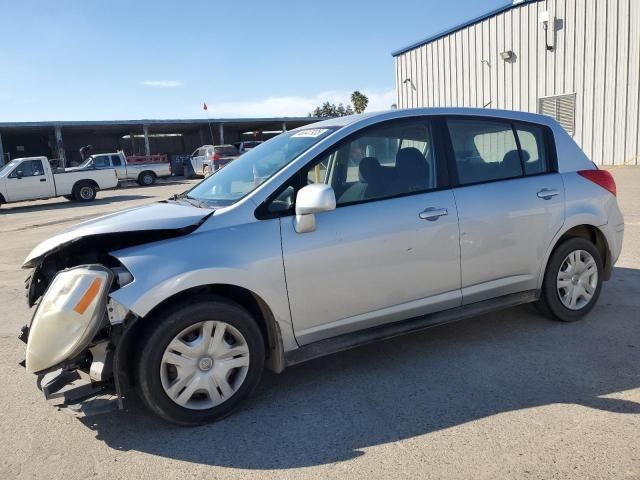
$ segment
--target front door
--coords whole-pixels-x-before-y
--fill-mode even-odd
[[[316,230],[309,233],[296,233],[292,216],[281,217],[282,250],[293,325],[298,343],[304,344],[357,330],[406,319],[461,304],[459,235],[456,207],[452,191],[446,187],[444,168],[433,141],[432,126],[427,118],[382,123],[368,128],[338,144],[300,174],[300,184],[319,182],[330,184],[336,193],[337,209],[316,215]]]
[[[41,159],[23,160],[7,177],[6,182],[8,201],[14,201],[27,200],[51,197],[55,195],[55,188],[50,179],[45,175],[44,166]]]
[[[467,118],[452,118],[447,121],[454,153],[459,186],[453,190],[459,213],[463,303],[467,304],[512,293],[536,289],[545,252],[564,222],[564,189],[560,174],[554,172],[554,154],[549,137],[542,126],[491,119]]]

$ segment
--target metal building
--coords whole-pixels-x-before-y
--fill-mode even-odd
[[[464,106],[519,110],[542,113],[552,116],[558,120],[594,162],[603,165],[640,165],[640,0],[520,0],[468,22],[394,52],[396,76],[397,104],[399,108],[442,106]]]
[[[188,154],[203,144],[220,144],[251,140],[266,140],[280,131],[299,127],[320,120],[313,117],[283,117],[277,118],[195,119],[97,121],[21,122],[0,122],[0,167],[13,158],[44,155],[50,158],[59,158],[67,165],[79,164],[82,160],[79,152],[80,146],[93,145],[92,153],[103,153],[123,150],[128,155],[148,155],[160,153],[169,155]]]

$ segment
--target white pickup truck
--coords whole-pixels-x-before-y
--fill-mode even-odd
[[[169,162],[159,163],[154,163],[134,164],[128,163],[123,152],[118,152],[114,153],[96,154],[91,156],[82,164],[78,167],[72,169],[115,169],[119,182],[123,182],[131,180],[135,181],[142,186],[149,186],[154,184],[157,178],[169,177],[171,173]]]
[[[16,158],[6,165],[0,171],[0,204],[39,199],[45,199],[62,196],[72,201],[87,202],[94,200],[98,190],[114,188],[118,185],[118,179],[113,169],[107,170],[52,170],[47,157],[41,157]]]

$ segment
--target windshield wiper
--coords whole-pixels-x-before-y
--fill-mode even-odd
[[[176,194],[169,198],[169,200],[176,201],[182,200],[186,201],[189,205],[194,206],[198,208],[208,208],[208,204],[202,200],[198,200],[192,197],[189,197],[185,192],[180,194]]]

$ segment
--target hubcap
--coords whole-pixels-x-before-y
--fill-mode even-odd
[[[598,270],[595,260],[589,252],[582,250],[575,250],[567,255],[561,264],[557,277],[557,289],[559,297],[564,306],[572,310],[580,310],[590,303],[596,290],[598,281]]]
[[[162,358],[160,368],[161,382],[165,392],[171,400],[183,407],[196,410],[211,408],[221,404],[230,398],[242,385],[247,375],[250,359],[250,354],[246,340],[238,330],[225,322],[213,321],[205,321],[193,325],[185,329],[173,338],[166,348]]]
[[[84,199],[88,199],[92,198],[93,194],[93,190],[89,187],[82,187],[80,191],[80,196]]]
[[[146,185],[151,184],[152,181],[152,177],[149,175],[147,175],[143,177],[143,183],[148,184]]]

